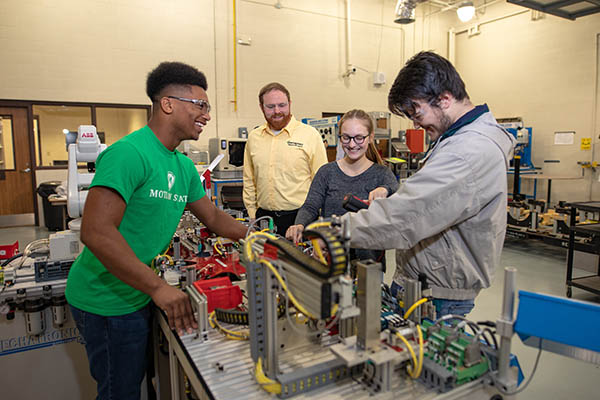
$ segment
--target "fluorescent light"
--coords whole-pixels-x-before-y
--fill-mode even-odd
[[[475,13],[475,9],[473,3],[474,2],[468,1],[463,3],[462,3],[457,10],[457,14],[459,19],[463,22],[465,22],[470,21],[473,17]]]

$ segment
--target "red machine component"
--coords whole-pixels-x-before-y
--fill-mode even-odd
[[[207,298],[207,310],[210,314],[215,308],[226,309],[233,309],[242,303],[242,293],[240,287],[232,284],[228,277],[218,278],[193,282],[194,287],[201,293],[205,294]]]
[[[0,260],[3,260],[8,259],[18,254],[19,246],[18,241],[17,241],[11,245],[0,245]]]
[[[425,152],[425,131],[422,129],[406,129],[406,143],[412,153],[421,153]]]
[[[207,257],[197,257],[196,261],[197,279],[202,280],[225,276],[230,277],[235,280],[239,280],[241,275],[246,273],[245,267],[240,264],[239,259],[239,253],[235,252],[228,252],[223,255],[217,254]]]
[[[274,260],[278,260],[277,248],[271,244],[265,243],[264,245],[263,252],[263,256],[270,259]]]

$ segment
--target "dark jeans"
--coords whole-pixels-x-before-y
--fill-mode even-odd
[[[139,311],[120,316],[107,317],[87,312],[71,306],[71,311],[78,329],[84,340],[91,374],[97,383],[97,399],[104,400],[139,399],[141,385],[147,366],[147,346],[150,329],[151,309],[149,304]]]
[[[285,236],[287,229],[294,224],[298,209],[294,210],[284,211],[274,211],[258,208],[256,212],[256,217],[257,219],[263,216],[271,216],[276,227],[276,233],[282,236]]]

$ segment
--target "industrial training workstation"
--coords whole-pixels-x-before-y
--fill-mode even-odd
[[[600,374],[600,175],[596,150],[600,137],[600,5],[598,1],[484,0],[220,0],[47,2],[34,0],[1,4],[0,41],[5,57],[0,69],[0,379],[3,399],[257,399],[261,398],[370,399],[593,399]]]

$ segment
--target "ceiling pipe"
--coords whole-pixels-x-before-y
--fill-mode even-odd
[[[346,8],[346,70],[342,76],[346,78],[355,73],[357,69],[352,65],[351,60],[351,50],[352,46],[351,29],[351,0],[345,0]]]

